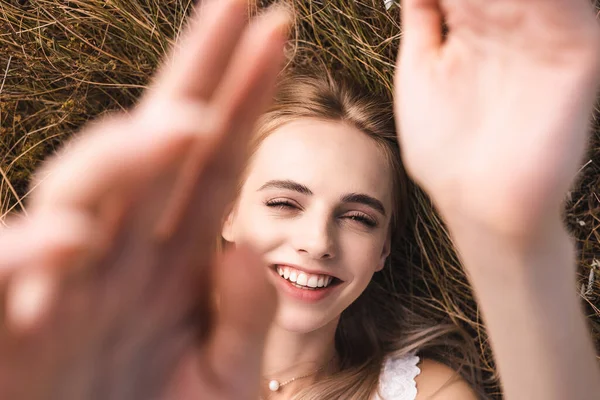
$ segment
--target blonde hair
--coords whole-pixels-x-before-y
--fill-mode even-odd
[[[328,377],[303,389],[293,397],[297,400],[346,399],[369,399],[377,390],[381,368],[387,356],[398,357],[418,352],[428,357],[443,362],[456,370],[481,394],[477,351],[467,334],[455,325],[439,322],[440,316],[433,307],[428,309],[421,303],[412,303],[406,282],[410,277],[411,268],[415,268],[408,255],[403,241],[410,219],[410,189],[412,184],[403,167],[396,135],[392,103],[389,98],[371,95],[342,75],[320,69],[316,70],[289,70],[280,78],[273,106],[260,118],[250,149],[252,155],[268,135],[289,122],[307,118],[342,122],[355,127],[370,137],[381,148],[392,173],[394,206],[391,226],[392,250],[383,270],[375,275],[362,295],[342,313],[336,333],[335,342],[339,360],[339,369]]]

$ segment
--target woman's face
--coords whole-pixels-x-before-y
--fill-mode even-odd
[[[275,321],[281,328],[300,333],[311,332],[330,323],[336,323],[339,316],[364,290],[375,272],[383,268],[390,246],[389,226],[392,212],[392,175],[381,148],[367,135],[355,128],[340,122],[329,122],[311,119],[301,119],[285,125],[274,132],[264,140],[253,157],[242,189],[234,210],[229,214],[222,233],[226,241],[250,243],[263,254],[268,263],[267,273],[277,289],[279,300],[279,308]]]

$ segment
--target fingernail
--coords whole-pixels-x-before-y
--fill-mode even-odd
[[[9,285],[7,293],[6,310],[7,325],[16,332],[19,333],[33,329],[38,322],[40,322],[44,314],[48,309],[55,286],[55,282],[51,271],[44,268],[37,268],[34,270],[28,271],[17,275]]]
[[[271,7],[272,11],[276,16],[277,24],[278,22],[280,32],[286,37],[288,37],[290,32],[292,28],[293,19],[294,15],[292,11],[289,6],[284,5],[280,4],[276,4]]]

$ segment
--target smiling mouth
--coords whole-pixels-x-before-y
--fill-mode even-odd
[[[310,290],[321,290],[335,286],[343,282],[339,279],[330,275],[318,274],[310,274],[285,265],[274,265],[274,268],[280,277],[299,289]]]

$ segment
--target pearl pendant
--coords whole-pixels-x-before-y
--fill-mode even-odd
[[[280,387],[280,383],[276,380],[271,380],[268,385],[270,390],[273,392],[274,392],[278,391]]]

